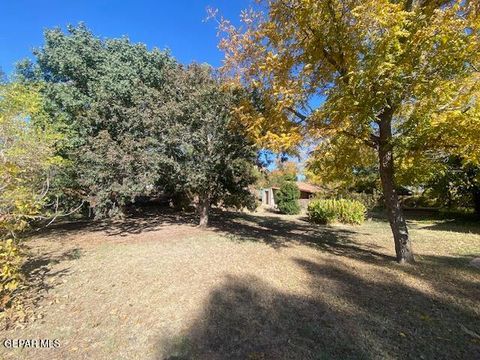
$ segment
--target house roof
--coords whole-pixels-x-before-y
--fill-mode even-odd
[[[320,191],[320,188],[312,184],[311,184],[304,182],[297,181],[296,183],[299,188],[300,191],[306,192],[314,194]]]
[[[306,183],[307,182],[296,181],[296,183],[298,187],[301,192],[305,192],[309,193],[314,194],[320,191],[320,188],[312,184]],[[271,188],[277,190],[281,188],[277,186],[272,186]]]

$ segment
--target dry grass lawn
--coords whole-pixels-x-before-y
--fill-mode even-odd
[[[297,217],[284,217],[272,214],[243,214],[225,213],[214,216],[211,229],[203,231],[195,227],[189,217],[170,214],[131,219],[110,224],[90,223],[58,226],[32,239],[28,243],[33,255],[27,266],[36,279],[34,291],[39,297],[36,320],[23,326],[2,331],[2,338],[59,339],[60,347],[53,349],[6,349],[0,345],[0,358],[9,359],[410,359],[480,359],[480,270],[469,266],[469,261],[480,254],[480,224],[424,220],[409,221],[418,263],[414,266],[399,266],[394,262],[391,235],[388,224],[381,220],[371,220],[361,226],[314,226]]]

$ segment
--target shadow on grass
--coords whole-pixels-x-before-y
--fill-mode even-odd
[[[470,281],[473,279],[480,279],[480,271],[472,266],[468,265],[473,256],[443,256],[417,255],[417,262],[415,266],[394,266],[396,270],[403,272],[417,278],[422,281],[428,281],[429,285],[435,290],[440,293],[451,296],[453,298],[460,298],[477,304],[480,309],[480,281]]]
[[[394,257],[382,253],[382,248],[372,243],[367,245],[355,242],[353,239],[356,234],[362,234],[362,227],[349,229],[333,226],[326,226],[311,224],[304,218],[293,220],[285,219],[275,215],[259,215],[245,213],[222,211],[212,211],[209,230],[220,233],[234,240],[243,241],[247,240],[263,242],[275,248],[280,248],[295,243],[301,243],[334,253],[335,255],[344,256],[375,262],[387,262],[394,261]],[[148,208],[139,215],[133,215],[121,220],[95,221],[86,221],[70,223],[59,223],[41,231],[40,234],[59,238],[80,233],[101,232],[113,237],[127,237],[131,235],[160,230],[171,225],[190,225],[193,229],[197,224],[197,219],[195,213],[181,213],[167,208],[157,209]],[[409,221],[430,221],[425,225],[411,222],[411,226],[424,229],[465,232],[480,232],[480,224],[474,222],[438,220],[431,224],[432,216],[422,212],[407,212]],[[387,222],[385,216],[379,212],[371,214],[374,221]]]
[[[327,253],[320,264],[306,259],[293,260],[308,274],[308,294],[279,291],[255,276],[227,277],[222,285],[211,292],[201,312],[184,332],[175,337],[165,335],[159,336],[156,348],[158,359],[382,359],[386,358],[417,359],[480,359],[480,342],[463,329],[479,334],[478,312],[473,311],[480,298],[479,271],[465,267],[468,257],[421,256],[416,266],[400,266],[373,244],[363,244],[355,241],[354,235],[363,232],[362,228],[350,228],[313,225],[301,220],[286,220],[277,216],[259,216],[247,214],[223,212],[211,214],[211,231],[230,237],[233,241],[259,241],[277,249],[297,243],[315,247]],[[167,225],[184,224],[196,226],[195,215],[161,211],[155,212],[121,221],[74,224],[51,229],[56,236],[78,231],[100,231],[112,236],[123,236],[158,230]],[[348,259],[358,260],[371,266],[372,279],[361,275]],[[400,280],[403,275],[411,277],[408,281],[423,285],[415,288]]]
[[[222,234],[236,241],[255,241],[262,242],[276,248],[284,247],[294,243],[301,243],[321,248],[332,252],[338,255],[362,257],[381,260],[392,260],[395,259],[375,251],[374,246],[367,248],[352,241],[352,236],[359,232],[334,227],[314,225],[305,221],[286,220],[277,216],[260,216],[237,212],[215,211],[211,213],[209,230]],[[194,213],[180,213],[165,208],[160,211],[151,211],[138,216],[131,216],[123,220],[97,221],[86,221],[70,223],[59,223],[42,230],[40,234],[58,239],[66,236],[81,233],[102,232],[110,236],[127,237],[131,235],[160,230],[165,227],[173,225],[188,225],[196,228],[197,219]]]
[[[376,263],[393,262],[395,258],[379,252],[380,247],[373,244],[365,245],[354,241],[353,237],[361,232],[361,228],[351,230],[333,226],[325,226],[313,224],[302,220],[286,220],[277,216],[259,216],[242,213],[226,213],[216,214],[211,220],[211,230],[225,234],[234,240],[245,241],[245,240],[262,242],[275,248],[279,248],[295,244],[303,244],[327,251],[338,256],[343,256]]]
[[[436,222],[432,225],[426,226],[421,229],[440,231],[457,232],[457,233],[480,234],[480,221],[469,220],[461,219],[444,219],[446,220]]]
[[[426,210],[413,210],[404,210],[404,214],[410,227],[419,227],[426,230],[444,231],[451,232],[465,233],[480,234],[480,220],[472,214],[450,213],[443,213],[438,211]],[[385,212],[376,211],[369,214],[371,218],[377,221],[388,222]],[[421,224],[425,222],[425,226]]]
[[[220,211],[212,211],[209,230],[223,235],[234,241],[255,241],[264,243],[275,248],[280,248],[296,244],[302,244],[314,247],[332,254],[377,264],[386,264],[396,261],[393,255],[387,255],[384,248],[373,243],[358,242],[354,239],[356,235],[372,235],[364,232],[363,227],[342,227],[312,224],[308,222],[306,218],[288,219],[275,215],[261,215],[237,212]],[[85,221],[69,223],[57,223],[39,233],[56,239],[80,233],[100,232],[112,237],[126,237],[147,232],[157,231],[172,225],[178,225],[196,227],[198,219],[194,213],[177,212],[167,208],[147,208],[141,214],[133,215],[121,220],[95,221]],[[454,231],[471,232],[480,231],[480,224],[469,222],[438,220],[432,225],[432,216],[425,212],[411,211],[406,213],[412,226],[423,229]],[[374,221],[387,222],[384,214],[378,212],[371,214]],[[427,221],[426,225],[415,221]]]
[[[40,255],[30,255],[22,266],[21,271],[24,274],[27,293],[34,294],[36,301],[40,300],[44,294],[53,289],[54,285],[50,280],[54,278],[63,278],[69,274],[69,267],[56,271],[51,270],[53,265],[66,261],[79,259],[81,256],[81,250],[77,248],[74,248],[60,253],[44,253]]]
[[[34,235],[51,236],[57,238],[84,233],[99,232],[105,233],[109,236],[116,236],[125,237],[146,232],[157,231],[166,226],[175,225],[186,225],[197,226],[197,220],[194,213],[178,212],[168,208],[163,208],[157,209],[149,207],[145,209],[142,213],[132,214],[122,219],[92,220],[86,220],[70,222],[57,222],[46,228],[40,230]]]
[[[156,359],[372,359],[477,359],[480,355],[480,344],[462,330],[461,325],[473,331],[479,331],[476,314],[469,308],[463,308],[452,302],[404,285],[390,274],[384,273],[382,279],[367,280],[350,268],[333,260],[317,263],[304,259],[293,259],[309,276],[309,293],[304,295],[282,292],[253,276],[238,277],[228,276],[220,287],[212,291],[201,313],[188,329],[176,337],[158,336]]]

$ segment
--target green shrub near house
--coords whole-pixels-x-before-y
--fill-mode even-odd
[[[307,213],[309,220],[314,223],[327,224],[337,222],[349,224],[361,224],[365,221],[366,207],[360,201],[343,199],[321,199],[312,201],[308,206]]]
[[[300,191],[296,183],[289,181],[285,181],[281,186],[279,190],[275,194],[275,201],[278,208],[280,212],[290,215],[294,215],[300,213],[300,206],[298,201],[300,197]]]

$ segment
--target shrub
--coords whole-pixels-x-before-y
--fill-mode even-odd
[[[2,304],[4,301],[3,297],[8,293],[10,293],[16,289],[19,283],[20,279],[20,267],[22,262],[22,258],[19,249],[15,245],[12,239],[0,241],[0,262],[1,266],[0,271],[0,294],[2,298]]]
[[[300,192],[298,186],[293,182],[286,181],[282,184],[279,190],[275,194],[275,201],[280,212],[285,214],[294,215],[300,213],[300,207],[298,201],[300,196]]]
[[[316,196],[316,199],[331,199],[333,198],[338,199],[342,199],[355,200],[361,202],[368,210],[372,210],[380,206],[383,206],[382,194],[378,191],[374,191],[371,193],[351,191],[347,189],[337,189],[327,192],[323,191]]]
[[[27,230],[31,222],[40,220],[48,215],[47,206],[47,192],[50,188],[49,184],[54,174],[62,163],[62,159],[56,155],[56,147],[59,136],[48,124],[46,114],[43,109],[43,100],[40,94],[41,89],[34,85],[26,85],[19,83],[12,83],[4,84],[0,83],[0,154],[0,221],[0,319],[4,320],[3,311],[21,282],[21,268],[24,257],[18,235]]]
[[[382,195],[378,192],[376,192],[376,191],[371,194],[366,193],[350,192],[341,197],[350,200],[355,200],[363,204],[368,210],[372,210],[378,207],[383,205],[383,202],[381,200]]]
[[[328,199],[324,200],[313,200],[308,206],[307,213],[310,221],[315,223],[326,224],[337,222],[352,224],[361,224],[365,221],[366,207],[360,202],[356,200],[352,200],[342,199],[338,200],[334,199]]]

